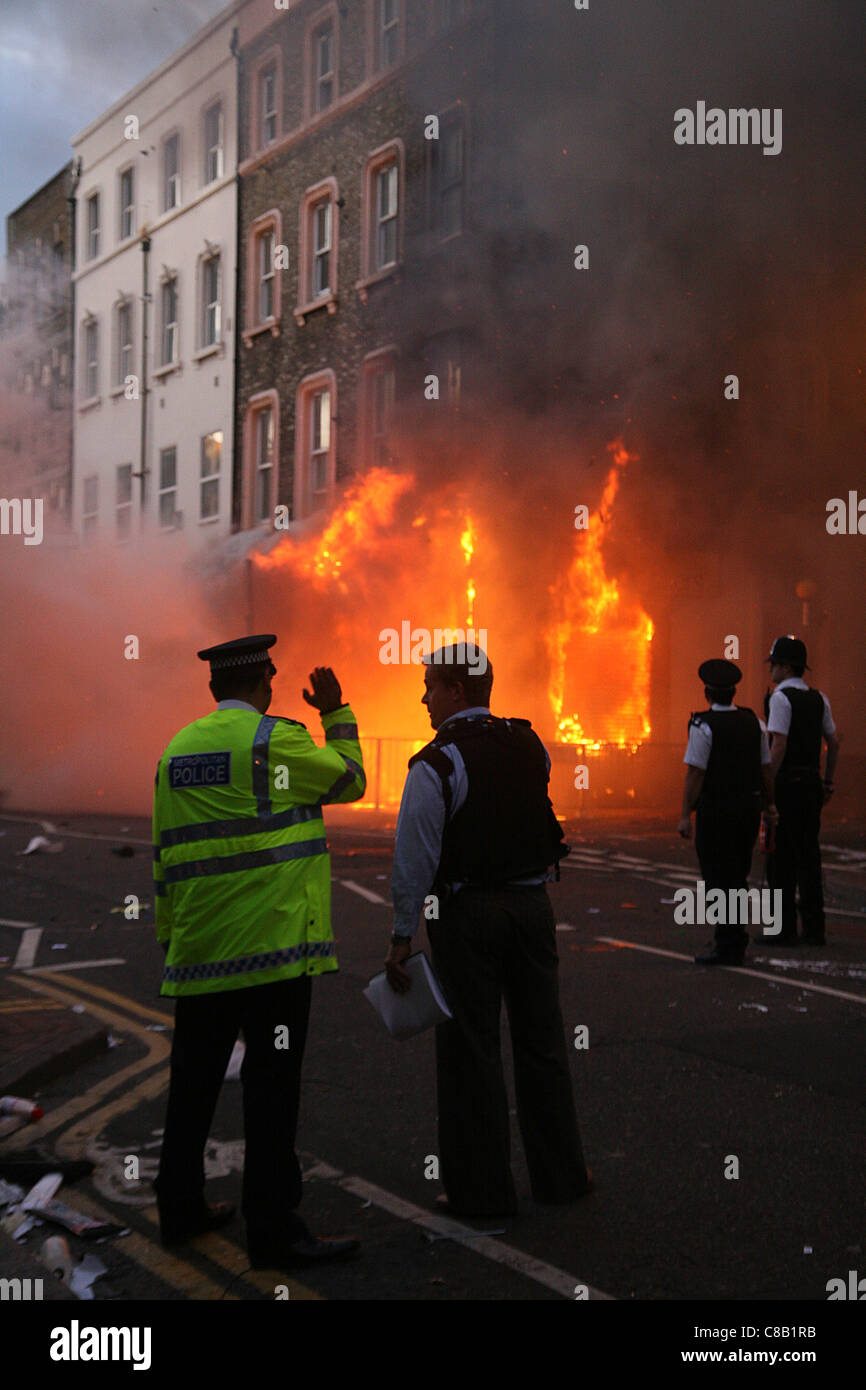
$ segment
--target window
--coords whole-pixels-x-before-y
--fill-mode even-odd
[[[376,71],[382,71],[396,63],[399,55],[400,25],[400,8],[401,0],[374,0],[375,18],[375,36],[374,63]]]
[[[334,26],[333,20],[329,20],[313,31],[312,46],[313,114],[318,113],[328,108],[335,99]]]
[[[120,302],[117,307],[116,326],[115,386],[124,386],[127,377],[133,371],[133,304],[131,298]]]
[[[93,474],[83,479],[82,526],[82,538],[86,542],[92,538],[96,531],[98,523],[98,475]]]
[[[271,64],[262,71],[260,78],[262,147],[277,139],[277,79],[276,64]]]
[[[163,149],[163,210],[168,211],[180,205],[180,135],[176,133],[166,139]]]
[[[461,114],[442,119],[440,126],[440,139],[433,151],[433,217],[441,241],[462,233],[464,225],[465,173],[465,156],[464,123]]]
[[[98,322],[92,318],[85,321],[83,332],[83,391],[85,400],[92,400],[99,396],[99,370],[98,353],[99,349],[98,332]]]
[[[326,507],[333,491],[336,475],[335,433],[333,427],[336,411],[336,377],[330,370],[317,373],[301,382],[296,402],[296,459],[294,493],[294,513],[297,518],[304,518]]]
[[[216,254],[205,259],[202,263],[201,286],[202,294],[201,347],[206,348],[218,344],[220,340],[221,326],[220,281],[220,256]]]
[[[258,281],[259,285],[258,304],[258,320],[261,324],[273,317],[275,301],[274,232],[272,228],[260,234],[257,239],[258,259]]]
[[[364,363],[362,412],[365,462],[368,466],[385,465],[391,461],[391,452],[388,442],[389,432],[393,421],[396,377],[396,364],[394,352],[390,350],[376,353]]]
[[[200,520],[216,518],[219,512],[219,489],[223,436],[222,430],[203,436],[201,442],[200,489]]]
[[[88,259],[95,259],[99,254],[100,229],[99,224],[99,193],[94,193],[87,200],[87,239]]]
[[[160,473],[158,501],[160,528],[164,530],[173,529],[177,526],[177,453],[175,445],[160,450]]]
[[[312,211],[313,243],[312,278],[312,291],[311,298],[315,300],[330,292],[331,222],[331,202],[329,197],[314,205]]]
[[[223,173],[223,110],[221,102],[216,102],[206,110],[204,120],[204,132],[205,154],[204,183],[208,184],[222,177]]]
[[[161,341],[161,365],[166,366],[177,363],[179,342],[178,327],[178,282],[176,277],[172,277],[162,282],[161,293],[162,328]]]
[[[127,539],[131,533],[132,503],[132,464],[127,463],[117,467],[116,474],[116,533],[118,539]]]
[[[135,227],[135,216],[134,171],[131,167],[120,174],[120,236],[121,240],[131,237],[134,233]]]
[[[246,321],[243,331],[244,340],[248,347],[257,333],[267,329],[275,336],[279,333],[281,306],[281,268],[283,264],[281,248],[281,215],[279,209],[272,209],[257,218],[251,225],[248,234],[246,262]]]
[[[274,451],[274,413],[272,407],[268,406],[258,411],[255,417],[255,470],[254,493],[254,522],[269,521],[272,511],[272,498]]]
[[[331,416],[330,393],[326,388],[313,393],[311,397],[311,439],[309,476],[310,480],[310,510],[314,512],[325,506],[327,499]]]
[[[396,263],[398,254],[398,167],[396,158],[376,171],[375,180],[376,192],[374,214],[375,221],[373,245],[374,254],[373,270],[380,270]]]

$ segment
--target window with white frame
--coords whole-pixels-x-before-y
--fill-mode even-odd
[[[255,470],[253,482],[254,496],[253,519],[256,523],[271,519],[273,504],[274,443],[275,439],[274,424],[274,412],[272,406],[266,406],[256,411],[254,418],[254,462]]]
[[[180,137],[178,133],[174,133],[165,140],[163,148],[163,210],[168,211],[180,205]]]
[[[120,179],[120,236],[121,240],[131,237],[135,230],[135,175],[133,167],[121,172]]]
[[[258,322],[263,323],[274,317],[275,297],[275,236],[273,228],[267,228],[256,237],[258,277]]]
[[[331,289],[332,211],[331,197],[329,196],[311,205],[312,253],[311,269],[312,273],[310,298],[314,300],[328,294]]]
[[[176,446],[170,446],[160,450],[160,462],[158,503],[160,528],[164,530],[174,529],[177,524],[177,453]]]
[[[177,362],[179,345],[178,282],[176,275],[163,280],[161,287],[161,366],[168,366]]]
[[[99,193],[93,193],[88,197],[86,205],[87,217],[87,243],[88,259],[92,260],[99,256],[100,236],[100,220]]]
[[[98,527],[98,489],[99,479],[97,474],[87,475],[83,480],[82,515],[82,537],[85,542],[92,538]]]
[[[263,147],[277,139],[277,74],[276,63],[271,63],[261,71],[260,80],[261,143]]]
[[[328,108],[334,100],[335,88],[335,48],[334,21],[329,19],[314,30],[312,37],[312,78],[313,114],[318,113]]]
[[[331,396],[329,388],[321,388],[310,393],[309,400],[310,411],[308,480],[309,484],[309,508],[312,513],[325,507],[328,495],[331,442]]]
[[[204,136],[205,154],[204,183],[208,184],[222,177],[223,173],[223,109],[221,101],[217,101],[206,110],[204,118]]]
[[[118,539],[127,539],[131,533],[132,503],[132,463],[117,465],[116,476],[116,534]]]
[[[82,387],[85,400],[93,400],[99,395],[99,342],[98,323],[95,318],[90,318],[84,321],[83,330],[83,363]]]
[[[216,431],[201,438],[200,486],[200,520],[216,518],[219,512],[219,491],[223,438],[223,431]]]
[[[371,270],[375,272],[395,264],[398,258],[398,223],[399,169],[396,155],[379,167],[374,172],[373,232],[371,243],[373,255]]]
[[[400,0],[375,0],[375,66],[377,71],[382,71],[396,63],[399,55],[400,21]]]
[[[117,305],[116,316],[116,337],[115,386],[124,386],[127,376],[133,372],[133,303],[131,299],[124,299]]]
[[[219,344],[221,329],[221,307],[220,298],[221,261],[218,253],[205,258],[201,265],[201,321],[200,338],[202,349]]]

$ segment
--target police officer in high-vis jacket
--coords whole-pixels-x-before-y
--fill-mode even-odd
[[[424,702],[437,737],[411,759],[397,825],[392,891],[395,908],[394,933],[386,967],[391,987],[402,993],[411,983],[404,966],[426,897],[434,896],[439,915],[424,911],[433,960],[454,1018],[436,1029],[440,1170],[448,1209],[459,1216],[514,1215],[518,1204],[509,1160],[510,1118],[500,1050],[500,1015],[503,997],[508,1011],[514,1060],[517,1112],[534,1198],[542,1203],[565,1204],[581,1197],[593,1186],[583,1156],[559,998],[555,917],[544,885],[567,848],[548,797],[549,758],[527,720],[495,718],[488,707],[493,674],[484,652],[470,644],[454,644],[426,657]]]
[[[690,716],[685,763],[687,767],[679,832],[685,839],[691,836],[691,811],[696,810],[695,844],[705,889],[747,890],[753,850],[758,835],[762,802],[771,823],[775,821],[767,730],[752,710],[733,704],[736,687],[742,673],[732,661],[710,658],[697,669],[710,708]],[[701,965],[742,965],[749,936],[742,922],[729,922],[727,918],[715,926],[714,941],[694,960]]]
[[[163,1244],[174,1244],[224,1224],[234,1214],[230,1205],[205,1203],[203,1155],[220,1088],[239,1029],[246,1047],[242,1070],[245,1140],[242,1207],[253,1267],[310,1264],[353,1254],[358,1241],[314,1238],[296,1211],[301,1199],[301,1173],[294,1149],[312,977],[338,969],[330,920],[330,866],[322,816],[323,804],[358,800],[366,786],[356,721],[330,668],[315,668],[303,698],[320,712],[326,745],[318,748],[302,723],[270,715],[273,633],[226,642],[197,654],[209,663],[216,710],[186,726],[171,740],[157,767],[153,817],[156,932],[166,954],[161,993],[176,997],[169,1098],[156,1188]]]
[[[808,663],[805,643],[788,634],[774,641],[768,660],[775,689],[769,698],[768,719],[779,819],[773,852],[767,857],[769,887],[782,891],[783,922],[781,935],[775,938],[774,945],[798,945],[796,892],[798,884],[804,944],[824,945],[825,923],[819,835],[822,806],[832,794],[839,742],[829,702],[825,694],[808,686],[802,677]],[[820,770],[822,747],[825,741],[828,749],[823,780]]]

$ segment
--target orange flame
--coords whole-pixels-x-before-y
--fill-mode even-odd
[[[589,519],[588,529],[578,531],[575,542],[576,550],[566,576],[550,588],[559,612],[545,636],[551,668],[548,696],[560,740],[596,751],[608,744],[634,749],[649,736],[649,647],[654,631],[653,623],[641,607],[625,606],[617,581],[607,576],[602,551],[624,466],[635,459],[618,440],[607,447],[614,459],[598,509]],[[574,656],[585,683],[601,689],[605,702],[593,713],[596,726],[588,734],[577,711],[564,715],[570,660]]]

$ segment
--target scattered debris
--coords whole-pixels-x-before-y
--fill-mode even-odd
[[[68,945],[65,943],[54,943],[51,947],[52,950],[63,950],[68,949]]]
[[[74,1265],[68,1283],[72,1291],[81,1300],[94,1300],[92,1285],[98,1278],[107,1273],[107,1268],[92,1252],[88,1252],[78,1264]]]
[[[0,1116],[13,1115],[24,1116],[28,1121],[35,1122],[43,1117],[44,1111],[35,1101],[8,1095],[0,1098]]]
[[[146,1031],[162,1032],[167,1031],[167,1025],[159,1024],[148,1024],[146,1027]]]
[[[71,1010],[79,1014],[86,1012],[84,1005],[80,1004],[76,1004],[71,1006]]]
[[[53,1278],[61,1282],[68,1283],[73,1266],[73,1259],[65,1237],[53,1236],[48,1238],[43,1242],[40,1252],[40,1260]]]
[[[663,904],[669,905],[673,905],[677,903],[679,899],[673,898],[661,898],[660,901]]]
[[[7,1183],[4,1179],[0,1179],[0,1207],[12,1204],[19,1203],[25,1195],[23,1188],[15,1184]]]
[[[118,1233],[121,1228],[115,1223],[102,1221],[91,1218],[62,1202],[55,1200],[46,1200],[33,1207],[33,1212],[43,1219],[63,1227],[84,1240],[92,1240]]]
[[[63,1174],[56,1171],[49,1171],[37,1181],[25,1197],[21,1205],[23,1211],[29,1211],[51,1200],[63,1182]]]
[[[601,909],[595,907],[591,907],[587,909],[587,913],[591,915],[600,914]]]
[[[809,1245],[805,1245],[803,1249],[803,1254],[813,1254],[813,1247]]]
[[[109,1049],[122,1045],[123,1040],[115,1038],[110,1032],[107,1036],[107,1042]]]
[[[43,836],[33,836],[25,849],[18,852],[21,855],[28,855],[43,850],[48,853],[60,853],[64,848],[63,842],[51,842]]]
[[[742,1009],[754,1009],[763,1012],[768,1012],[768,1007],[758,1003],[740,1003],[739,1008]]]

